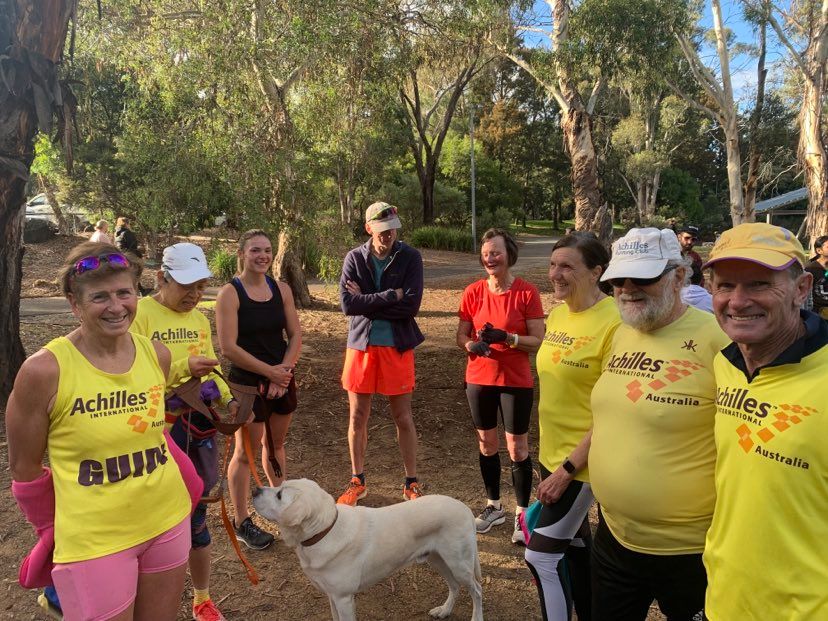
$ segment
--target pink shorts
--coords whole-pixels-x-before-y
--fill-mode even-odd
[[[392,396],[410,393],[414,390],[415,380],[414,349],[400,353],[395,347],[369,345],[365,351],[348,348],[341,378],[343,387],[347,391],[355,393],[379,394]]]
[[[63,564],[56,564],[52,572],[52,577],[66,621],[94,621],[108,619],[126,610],[136,598],[139,574],[163,572],[180,566],[187,562],[191,547],[189,524],[190,520],[189,516],[176,526],[146,542],[119,552],[93,559]]]

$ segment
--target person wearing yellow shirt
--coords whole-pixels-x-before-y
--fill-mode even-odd
[[[178,462],[179,451],[165,434],[163,398],[172,355],[164,345],[128,331],[136,312],[140,260],[108,244],[85,242],[72,249],[59,275],[63,292],[81,325],[66,336],[54,339],[22,364],[5,415],[13,496],[37,533],[39,541],[21,567],[19,581],[28,588],[55,584],[66,621],[97,619],[146,619],[172,621],[176,618],[183,590],[190,540],[187,531],[192,497],[200,495],[200,481],[189,491],[182,476],[191,465]],[[48,450],[49,469],[41,465]],[[193,365],[189,372],[202,375]]]
[[[828,367],[828,325],[815,314],[801,309],[812,287],[812,275],[803,269],[807,257],[797,238],[786,229],[762,223],[743,224],[723,233],[711,252],[713,307],[718,322],[733,342],[715,357],[714,368],[717,386],[715,437],[717,450],[715,511],[705,544],[704,561],[709,580],[704,613],[710,621],[814,621],[828,619],[828,564],[825,553],[828,540],[828,455],[828,410],[824,396],[825,371]]]
[[[216,359],[209,320],[197,308],[211,275],[203,250],[193,243],[177,243],[164,249],[161,268],[157,274],[158,289],[156,293],[139,301],[135,320],[130,328],[132,332],[163,343],[170,351],[175,362],[196,355]],[[204,484],[205,492],[213,488],[218,479],[218,448],[214,437],[215,429],[202,413],[193,411],[186,418],[179,416],[185,406],[176,396],[166,402],[166,423],[171,426],[170,435],[191,460]],[[207,505],[199,502],[190,519],[190,532],[192,547],[189,556],[189,564],[194,594],[192,615],[195,621],[224,621],[224,617],[210,597],[209,588],[211,569],[211,538],[207,523]],[[214,401],[226,406],[231,404],[232,396],[226,383],[215,372],[203,377],[201,396],[208,405]],[[180,383],[190,378],[185,376]]]
[[[609,253],[593,234],[573,233],[562,238],[554,245],[550,259],[549,276],[558,305],[552,309],[546,321],[546,331],[536,358],[540,392],[538,408],[540,432],[539,460],[542,480],[536,493],[543,506],[525,552],[525,560],[535,580],[545,621],[569,621],[574,603],[579,619],[591,619],[589,552],[586,541],[577,536],[593,500],[587,463],[592,423],[590,394],[609,355],[612,337],[621,320],[614,301],[599,289],[598,282],[609,261]],[[568,571],[560,567],[565,557]]]
[[[601,279],[612,284],[622,323],[614,335],[610,355],[592,393],[593,434],[588,459],[592,490],[601,507],[593,551],[593,621],[644,621],[654,599],[669,620],[702,619],[706,576],[702,560],[705,534],[712,518],[715,494],[713,480],[715,457],[713,435],[716,389],[712,371],[712,359],[728,342],[712,315],[683,304],[680,293],[689,278],[690,262],[683,257],[675,235],[670,229],[632,229],[613,245],[613,258]]]

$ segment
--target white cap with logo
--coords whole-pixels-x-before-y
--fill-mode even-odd
[[[170,276],[178,283],[182,285],[188,285],[203,279],[210,278],[212,274],[207,264],[207,260],[203,251],[200,247],[194,244],[185,242],[169,246],[164,249],[162,260],[162,269],[168,272]]]
[[[669,260],[682,260],[681,247],[674,232],[670,229],[642,228],[631,228],[625,236],[614,242],[611,260],[607,269],[601,277],[601,281],[617,278],[654,278],[662,274],[667,265]]]

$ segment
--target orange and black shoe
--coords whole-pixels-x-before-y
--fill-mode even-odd
[[[407,486],[404,485],[403,492],[403,498],[406,500],[414,500],[423,496],[424,494],[418,482],[416,481]]]
[[[226,619],[213,602],[214,601],[208,599],[200,604],[193,606],[193,621],[227,621]]]
[[[352,477],[345,491],[337,500],[337,504],[343,504],[352,506],[356,506],[359,500],[363,499],[367,494],[367,488],[366,486],[359,477]]]

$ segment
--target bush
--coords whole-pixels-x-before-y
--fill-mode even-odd
[[[237,265],[237,258],[235,253],[221,248],[215,248],[209,252],[208,263],[210,269],[213,273],[214,277],[222,282],[228,282],[235,276]]]
[[[332,212],[317,214],[312,228],[305,231],[305,243],[303,265],[306,272],[317,277],[328,284],[337,282],[340,276],[345,255],[353,247],[355,242],[353,234],[349,226],[340,221],[338,214]]]
[[[410,244],[415,247],[422,248],[467,252],[474,252],[476,249],[472,243],[470,230],[466,229],[448,228],[436,226],[424,226],[411,231],[407,237]]]

